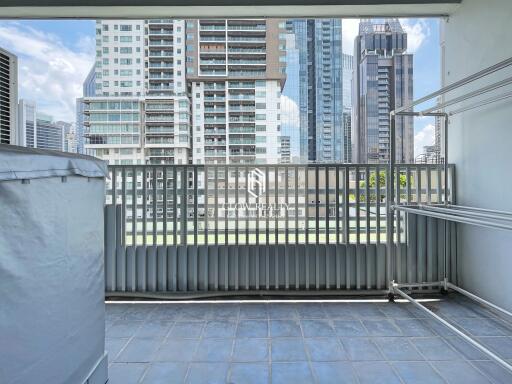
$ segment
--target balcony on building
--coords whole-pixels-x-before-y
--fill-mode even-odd
[[[510,90],[497,93],[512,84],[511,5],[507,0],[418,1],[346,3],[342,8],[318,4],[307,8],[295,5],[285,11],[304,16],[342,15],[387,17],[399,11],[400,16],[443,16],[442,85],[446,100],[460,100],[437,110],[448,113],[448,159],[440,159],[438,148],[432,148],[414,164],[388,162],[393,136],[384,133],[366,163],[317,162],[308,164],[291,162],[290,137],[281,139],[283,162],[265,162],[267,147],[259,132],[271,123],[256,116],[256,81],[266,77],[268,26],[260,14],[283,15],[257,5],[233,9],[241,19],[219,20],[211,7],[196,7],[193,11],[210,18],[196,22],[198,76],[214,77],[200,80],[204,99],[200,120],[201,142],[192,135],[196,128],[178,118],[172,68],[174,21],[187,6],[174,7],[173,19],[151,19],[144,25],[149,38],[147,92],[168,95],[142,102],[130,99],[129,113],[141,113],[140,132],[89,131],[84,135],[92,149],[106,150],[114,143],[122,149],[142,149],[142,163],[98,165],[104,172],[89,172],[83,163],[98,162],[92,158],[32,150],[33,159],[14,162],[2,153],[24,150],[0,147],[0,229],[0,291],[7,309],[0,314],[0,383],[18,383],[125,384],[216,382],[227,383],[512,383],[511,211]],[[93,98],[86,100],[86,128],[111,122],[94,120],[121,108]],[[325,157],[336,153],[335,117],[326,109],[322,117]],[[160,18],[164,13],[149,6],[131,4],[121,16],[136,17],[132,9]],[[23,265],[56,272],[42,284],[40,271],[13,267]],[[200,164],[183,161],[184,153],[202,156]],[[6,319],[23,306],[24,311],[5,328]],[[91,6],[57,15],[61,17],[98,8]],[[400,112],[422,111],[417,117],[428,115],[418,104]],[[489,101],[476,93],[494,86]],[[87,210],[81,203],[94,195],[97,199]],[[375,77],[376,86],[386,86],[387,79]],[[331,80],[318,78],[318,84],[332,87]],[[22,14],[32,15],[40,7],[29,7]],[[394,119],[387,114],[381,116],[394,128]],[[78,305],[95,292],[94,302]],[[52,163],[51,171],[40,173],[41,167]],[[62,193],[79,183],[73,195]],[[76,328],[67,330],[65,321],[74,322]]]

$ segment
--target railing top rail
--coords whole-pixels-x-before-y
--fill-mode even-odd
[[[125,168],[129,169],[134,168],[140,168],[144,167],[153,168],[174,167],[181,168],[185,167],[190,168],[216,168],[214,167],[223,168],[227,167],[232,168],[238,167],[241,168],[246,167],[265,168],[293,168],[297,167],[302,169],[307,168],[323,168],[327,167],[332,168],[339,167],[337,168],[366,169],[371,169],[379,167],[381,171],[385,171],[388,164],[349,163],[312,163],[308,164],[300,163],[284,163],[262,164],[239,164],[230,163],[226,164],[112,164],[107,167],[112,168]],[[404,169],[411,168],[417,169],[418,168],[437,168],[445,165],[442,163],[401,163],[399,164],[395,164],[395,168],[400,168]],[[455,164],[448,164],[448,168],[453,168]]]

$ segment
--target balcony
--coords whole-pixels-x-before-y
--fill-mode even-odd
[[[144,163],[109,167],[109,176],[88,173],[82,156],[62,155],[64,167],[55,167],[44,174],[30,174],[51,161],[52,154],[36,151],[45,161],[17,161],[0,146],[0,209],[3,219],[0,234],[0,288],[4,306],[0,320],[0,383],[104,384],[153,384],[161,382],[282,383],[512,383],[512,344],[510,259],[512,219],[510,193],[510,89],[510,71],[501,79],[502,61],[511,56],[509,18],[512,8],[507,0],[449,0],[401,4],[400,13],[443,17],[442,81],[448,88],[432,96],[442,95],[442,103],[412,112],[414,106],[400,107],[388,120],[404,115],[448,118],[449,164],[347,164],[254,164],[263,157],[255,144],[255,155],[214,157],[203,160],[214,164],[187,164],[192,138],[178,136],[173,144],[161,145]],[[364,15],[390,16],[397,4],[346,5],[293,6],[298,17],[325,17],[326,9],[356,17]],[[108,156],[121,163],[126,152],[144,151],[141,145],[119,142],[116,135],[98,135],[100,152],[120,143],[119,155]],[[24,7],[2,7],[5,17],[49,15],[49,7]],[[251,24],[260,7],[256,5],[231,9],[240,20],[233,24]],[[159,16],[149,6],[124,7],[123,18]],[[108,18],[103,7],[81,7],[82,17]],[[59,9],[59,17],[75,16],[79,0]],[[392,132],[379,154],[385,159],[395,142]],[[196,7],[197,17],[213,17],[211,7]],[[269,15],[279,16],[272,5],[264,8]],[[472,83],[467,93],[459,86]]]

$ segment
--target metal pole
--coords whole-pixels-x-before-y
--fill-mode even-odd
[[[510,317],[512,317],[512,313],[500,307],[481,298],[457,286],[453,284],[448,282],[447,284],[449,288],[454,290],[465,296],[466,296],[478,302],[483,305],[493,309]]]
[[[483,208],[472,207],[459,205],[449,204],[448,206],[453,209],[458,210],[466,210],[479,212],[483,212],[494,213],[498,215],[508,216],[512,217],[512,212],[508,212],[504,211],[487,209]]]
[[[410,104],[406,106],[401,107],[395,110],[395,113],[407,111],[413,107],[438,96],[444,94],[464,85],[472,82],[485,76],[500,70],[511,65],[512,65],[512,57],[491,66],[464,78],[423,97],[414,101]]]
[[[510,98],[512,97],[512,92],[508,92],[501,95],[488,98],[473,104],[454,110],[450,111],[449,114],[450,116],[470,110],[477,108],[499,101]]]
[[[464,217],[486,218],[503,221],[512,221],[512,216],[504,216],[491,213],[487,213],[469,210],[467,211],[459,209],[454,209],[450,207],[446,208],[426,205],[421,205],[421,204],[417,207],[420,209],[427,210],[435,212],[446,213]]]
[[[407,212],[425,216],[438,218],[461,223],[466,224],[470,224],[483,227],[494,228],[506,230],[512,230],[512,225],[509,225],[476,219],[468,218],[460,216],[434,212],[429,210],[425,210],[418,208],[413,208],[402,206],[393,206],[392,209],[395,210]]]
[[[435,281],[437,282],[419,283],[404,283],[402,284],[398,283],[393,284],[393,287],[400,288],[411,288],[430,287],[436,287],[443,286],[445,282],[441,281]]]
[[[469,99],[480,95],[494,90],[508,85],[512,83],[512,76],[502,80],[468,93],[462,95],[453,99],[446,101],[435,106],[424,110],[419,113],[421,114],[429,113],[435,111],[443,108]]]
[[[392,273],[391,275],[392,267],[393,241],[393,216],[394,212],[392,208],[391,202],[394,201],[394,192],[393,188],[395,159],[394,154],[395,130],[395,117],[393,113],[390,113],[390,125],[389,148],[390,148],[389,155],[389,164],[387,182],[387,195],[386,202],[387,222],[387,226],[386,230],[387,234],[386,269],[386,279],[389,285],[389,297],[391,300],[393,295],[392,280]]]
[[[512,366],[507,362],[489,350],[479,343],[475,341],[464,333],[422,305],[401,290],[395,285],[393,285],[394,291],[396,293],[410,302],[419,309],[428,314],[432,317],[440,322],[447,327],[453,332],[460,336],[466,341],[490,357],[494,360],[499,364],[510,372],[512,372]]]

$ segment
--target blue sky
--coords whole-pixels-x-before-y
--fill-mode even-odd
[[[94,61],[95,47],[95,22],[91,20],[28,20],[26,21],[0,21],[0,46],[16,53],[19,59],[20,98],[35,100],[40,110],[62,120],[75,121],[75,98],[81,96],[82,84]],[[408,34],[409,49],[414,55],[414,97],[420,97],[440,87],[440,78],[439,19],[400,19],[401,23]],[[429,118],[415,119],[415,140],[417,149],[432,142],[433,120]],[[343,20],[343,51],[352,54],[353,41],[358,29],[358,20]]]

